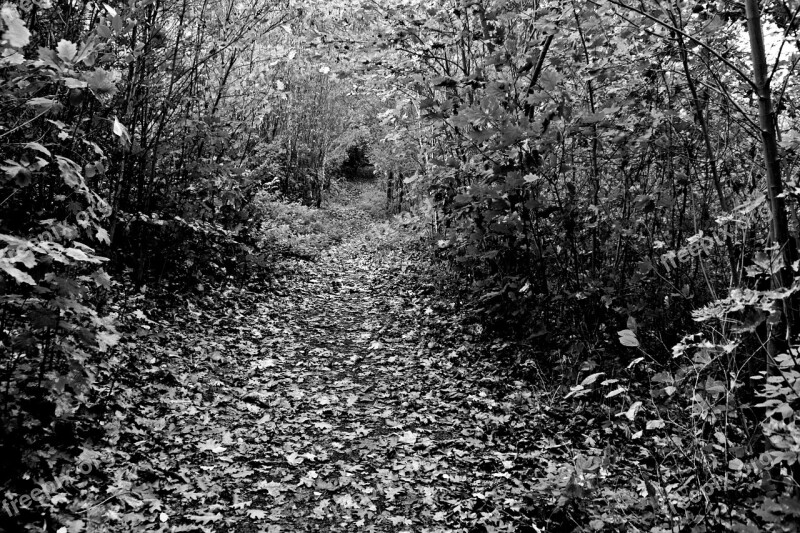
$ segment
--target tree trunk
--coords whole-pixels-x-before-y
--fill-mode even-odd
[[[782,268],[772,276],[772,289],[789,288],[793,282],[792,265],[797,254],[795,244],[789,233],[784,199],[781,195],[782,191],[781,170],[777,142],[777,125],[771,99],[770,80],[765,52],[758,0],[745,0],[746,13],[753,66],[754,80],[757,90],[759,113],[759,122],[772,221],[772,238],[774,243],[778,244],[783,263]],[[789,297],[776,303],[777,309],[781,313],[779,322],[772,325],[768,342],[766,368],[768,374],[776,374],[775,356],[789,351],[797,309],[795,297]],[[800,489],[800,462],[796,462],[790,468],[791,476],[794,482],[796,495]],[[772,448],[772,443],[765,437],[765,445],[767,449]]]
[[[394,176],[392,171],[389,170],[387,180],[387,188],[386,195],[387,193],[387,198],[386,211],[390,211],[392,207],[393,195],[393,186]]]
[[[777,142],[777,128],[771,99],[770,80],[766,58],[758,0],[745,0],[745,6],[753,67],[754,81],[757,88],[759,115],[759,122],[772,221],[772,239],[780,248],[780,253],[783,259],[783,266],[773,277],[773,289],[791,287],[793,279],[791,267],[796,255],[794,243],[789,234],[785,203],[781,196],[782,190],[781,170]],[[780,322],[774,325],[768,350],[768,368],[774,364],[774,356],[788,348],[788,340],[793,332],[794,298],[787,298],[783,303]]]
[[[398,176],[397,184],[398,190],[398,204],[397,211],[400,212],[403,210],[404,192],[404,177],[401,171]]]

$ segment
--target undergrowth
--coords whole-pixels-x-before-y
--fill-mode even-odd
[[[289,203],[282,201],[267,193],[263,193],[256,199],[255,206],[262,220],[261,235],[257,245],[261,249],[275,248],[309,259],[315,259],[326,249],[363,232],[369,224],[380,221],[386,218],[383,193],[377,183],[367,183],[362,185],[345,184],[339,186],[325,203],[322,209],[317,209],[295,202]]]

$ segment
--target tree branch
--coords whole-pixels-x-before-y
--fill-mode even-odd
[[[611,3],[621,8],[635,12],[661,26],[674,32],[695,43],[708,51],[724,64],[726,65],[742,78],[755,92],[758,92],[758,88],[754,81],[739,68],[707,44],[694,37],[670,24],[663,21],[635,7],[627,5],[617,0],[607,0]],[[598,3],[592,2],[596,5]]]

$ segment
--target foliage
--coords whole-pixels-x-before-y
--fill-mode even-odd
[[[224,522],[268,520],[267,532],[292,526],[289,508],[312,530],[327,527],[502,530],[796,530],[799,470],[796,410],[798,406],[796,258],[798,182],[798,5],[748,0],[741,7],[716,2],[435,0],[323,1],[150,0],[108,3],[35,1],[0,5],[0,208],[0,348],[2,359],[3,488],[16,499],[77,456],[110,472],[74,480],[77,486],[10,521],[10,529],[38,514],[75,532],[95,520],[109,528],[207,530]],[[240,478],[257,483],[254,494],[241,493]],[[764,51],[756,38],[761,23],[768,33]],[[267,446],[258,428],[281,440]],[[185,465],[205,467],[199,479]]]
[[[639,409],[650,409],[659,415],[646,429],[660,429],[665,420],[678,424],[652,442],[656,448],[667,447],[672,480],[663,484],[670,521],[657,527],[684,527],[678,514],[707,521],[703,527],[717,528],[727,519],[743,528],[784,527],[792,518],[791,489],[778,497],[751,480],[749,469],[729,468],[730,461],[744,461],[763,439],[755,425],[792,450],[792,431],[777,423],[788,438],[771,435],[775,424],[752,413],[756,404],[753,362],[769,332],[762,313],[771,303],[719,300],[715,309],[747,314],[733,354],[731,340],[716,340],[726,356],[702,366],[675,366],[670,349],[691,327],[691,311],[717,299],[719,293],[754,294],[792,306],[790,293],[768,293],[769,276],[788,262],[775,259],[767,230],[775,231],[777,214],[759,211],[771,193],[758,178],[772,162],[758,156],[762,137],[752,93],[760,89],[748,73],[752,63],[740,29],[741,13],[720,11],[716,5],[629,4],[615,2],[548,2],[532,5],[502,2],[475,2],[459,6],[427,2],[390,4],[382,13],[388,21],[380,27],[392,49],[406,60],[394,62],[389,71],[405,81],[406,100],[388,115],[398,131],[413,132],[425,156],[415,181],[428,187],[439,209],[432,224],[441,228],[435,247],[451,264],[454,274],[471,282],[471,292],[463,295],[481,323],[534,352],[511,360],[521,374],[544,366],[546,378],[574,384],[568,398],[588,395],[597,376],[625,372],[619,343],[645,350],[657,377],[669,376],[670,393],[645,387],[636,373],[628,385],[609,396],[624,403],[620,411],[603,413],[634,422]],[[737,509],[760,507],[758,493],[769,499],[759,519],[690,503],[690,490],[699,490],[709,503],[708,483],[740,498]],[[795,101],[797,88],[792,78],[796,62],[773,49],[776,99]],[[707,254],[699,254],[699,241],[732,222],[737,230]],[[792,140],[797,130],[793,111],[777,111],[778,123]],[[671,269],[665,269],[661,254],[687,247],[692,252]],[[796,167],[796,151],[790,141],[782,142],[783,172]],[[794,484],[794,456],[791,450],[777,469]],[[686,481],[686,473],[700,462],[706,477]],[[772,342],[780,342],[779,317],[771,315]],[[791,384],[781,405],[787,414],[792,400]],[[642,438],[632,423],[625,436]],[[646,334],[636,341],[630,323]],[[716,403],[737,398],[718,413]],[[736,382],[746,365],[749,376]],[[644,479],[648,496],[654,482]],[[788,193],[789,212],[797,207]],[[740,431],[753,441],[742,443]]]
[[[328,205],[323,209],[314,209],[301,204],[278,201],[265,195],[260,198],[257,205],[264,222],[259,232],[260,238],[259,247],[268,250],[282,249],[291,254],[310,259],[316,258],[327,249],[363,232],[369,223],[381,219],[384,215],[381,190],[373,185],[359,188],[344,186],[330,199]]]
[[[79,46],[63,38],[50,48],[25,26],[25,14],[12,4],[4,4],[1,14],[6,28],[1,42],[4,102],[0,114],[5,161],[0,179],[0,196],[4,205],[0,227],[0,298],[1,314],[0,344],[3,366],[0,398],[3,464],[0,476],[4,481],[29,469],[54,472],[64,462],[54,446],[65,445],[68,452],[96,431],[94,410],[101,401],[95,382],[114,373],[117,361],[112,349],[119,339],[113,313],[104,305],[113,285],[103,266],[108,260],[95,249],[109,244],[110,238],[105,226],[111,211],[95,182],[108,163],[105,150],[86,134],[93,125],[74,114],[77,86],[101,95],[113,87],[104,68],[94,67],[99,43],[91,41]],[[112,119],[96,117],[99,124],[107,126],[109,137],[123,132]],[[38,61],[26,59],[25,52],[40,44]],[[33,123],[48,124],[47,131],[33,127]]]

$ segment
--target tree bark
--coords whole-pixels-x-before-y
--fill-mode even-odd
[[[393,188],[394,176],[391,170],[388,172],[387,183],[387,188],[386,192],[387,198],[386,210],[389,211],[391,210],[393,201]]]
[[[783,191],[777,140],[777,128],[771,98],[770,81],[763,37],[758,0],[745,0],[745,5],[753,69],[754,80],[757,90],[760,129],[767,184],[768,198],[770,203],[772,234],[773,241],[779,246],[784,265],[773,277],[773,288],[790,288],[793,281],[791,266],[796,256],[796,249],[788,230],[788,223],[784,199],[781,195]],[[774,364],[774,356],[788,348],[788,340],[793,332],[794,298],[788,298],[783,301],[781,321],[774,325],[768,350],[768,356],[771,360],[766,363],[768,368]]]
[[[780,159],[777,142],[778,136],[776,119],[771,100],[770,79],[766,57],[758,0],[745,0],[745,6],[753,66],[754,81],[757,88],[759,115],[759,127],[761,135],[768,194],[771,209],[773,242],[778,245],[783,264],[779,271],[772,275],[772,289],[789,288],[793,283],[792,265],[797,254],[794,241],[789,233],[784,199],[781,195],[782,189]],[[777,310],[781,312],[780,320],[771,326],[767,349],[766,369],[768,374],[777,374],[775,357],[790,350],[790,344],[796,322],[797,300],[793,295],[776,303]],[[790,468],[790,474],[795,486],[794,493],[800,492],[800,463],[796,462]],[[765,437],[765,447],[770,450],[772,443]]]

